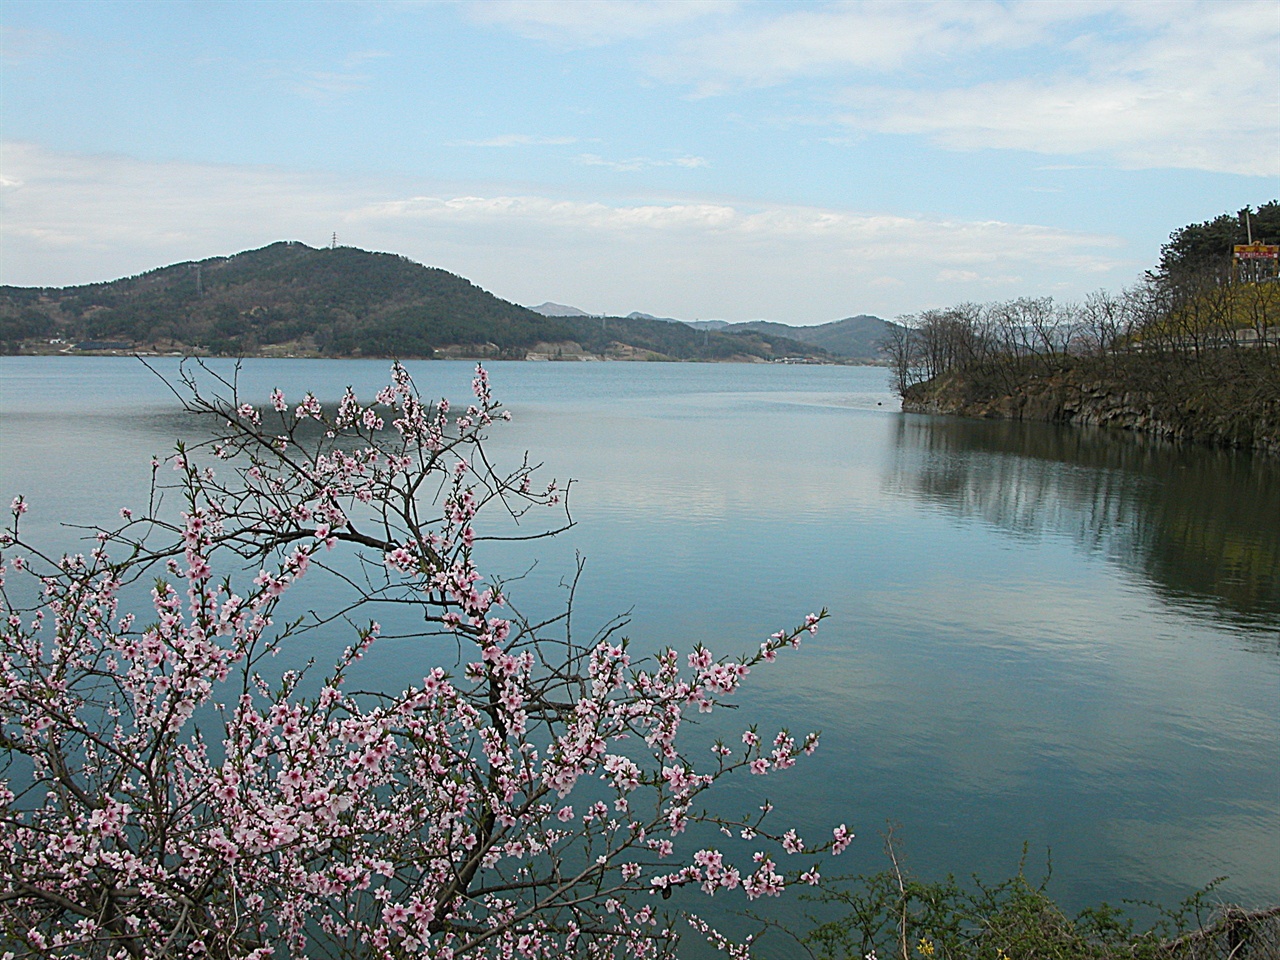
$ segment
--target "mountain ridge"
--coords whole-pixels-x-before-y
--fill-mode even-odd
[[[550,301],[547,301],[541,304],[527,308],[534,312],[546,317],[583,317],[592,315],[575,307]]]
[[[707,330],[720,333],[766,333],[824,349],[833,356],[865,361],[880,359],[883,354],[879,344],[884,341],[896,324],[873,315],[861,314],[817,325],[799,326],[774,321],[758,320],[733,323],[723,320],[704,320],[686,321],[634,311],[626,315],[625,319],[640,319],[683,324],[698,330]],[[547,302],[534,309],[548,316],[590,316],[576,307]],[[552,313],[542,308],[550,307],[564,312]]]
[[[765,330],[706,335],[683,325],[651,320],[578,316],[549,317],[497,297],[460,276],[392,254],[341,247],[313,248],[296,241],[282,241],[232,255],[170,264],[131,277],[61,288],[0,286],[0,349],[7,353],[131,352],[255,356],[550,358],[648,359],[766,361],[791,356],[829,360],[827,351]]]

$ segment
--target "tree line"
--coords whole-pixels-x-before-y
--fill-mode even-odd
[[[1224,217],[1176,230],[1164,247],[1159,267],[1119,294],[1100,289],[1079,301],[1059,302],[1050,297],[1024,297],[998,302],[960,304],[904,316],[882,343],[899,393],[952,372],[981,381],[987,388],[1013,392],[1028,375],[1047,375],[1080,362],[1091,362],[1106,374],[1117,375],[1136,366],[1136,358],[1153,358],[1174,366],[1229,365],[1233,359],[1250,370],[1260,367],[1280,378],[1280,283],[1271,278],[1241,281],[1232,268],[1231,243],[1244,242],[1245,210],[1236,218]],[[1280,205],[1271,201],[1249,217],[1254,239],[1280,234]]]

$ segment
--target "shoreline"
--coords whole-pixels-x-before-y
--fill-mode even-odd
[[[1252,451],[1270,457],[1280,457],[1280,389],[1272,389],[1277,374],[1268,351],[1242,350],[1189,363],[1177,358],[1133,355],[1118,363],[1105,364],[1085,358],[1062,361],[1053,370],[1026,365],[1011,378],[994,381],[973,370],[960,370],[908,387],[903,396],[903,412],[990,419],[1021,420],[1087,425],[1141,432],[1171,440]]]
[[[509,355],[510,351],[497,350],[483,351],[465,350],[457,347],[443,348],[431,356],[373,353],[354,355],[313,352],[258,352],[235,355],[215,353],[201,350],[177,350],[120,348],[79,350],[72,347],[65,349],[28,349],[2,355],[8,357],[166,357],[198,359],[377,360],[446,361],[450,360],[572,363],[613,362],[638,363],[649,362],[672,363],[767,364],[801,366],[857,366],[886,367],[885,361],[843,357],[818,358],[799,356],[789,356],[770,359],[750,355],[710,358],[680,358],[654,352],[634,352],[616,355],[603,355],[582,352],[564,356],[555,356],[531,350],[520,356]]]

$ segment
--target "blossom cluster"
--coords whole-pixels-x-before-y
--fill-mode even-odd
[[[678,932],[662,901],[677,887],[775,897],[789,884],[817,882],[816,853],[842,850],[851,836],[842,824],[826,842],[808,846],[794,830],[767,830],[765,809],[749,820],[717,819],[701,811],[702,795],[735,770],[762,776],[787,769],[817,746],[817,736],[746,732],[734,747],[719,742],[706,762],[688,756],[679,737],[689,719],[734,698],[751,672],[817,629],[821,613],[771,637],[749,656],[717,657],[705,646],[634,661],[626,641],[550,639],[511,612],[502,588],[476,566],[477,524],[486,505],[501,503],[509,517],[562,502],[555,482],[534,491],[529,463],[499,475],[483,451],[484,431],[505,416],[478,367],[473,402],[460,412],[421,400],[405,368],[395,365],[390,383],[366,406],[349,389],[332,413],[311,393],[292,405],[278,389],[262,409],[238,397],[207,399],[191,379],[189,407],[227,424],[205,457],[181,446],[171,459],[182,508],[175,516],[123,510],[119,527],[99,532],[88,555],[49,558],[25,540],[19,525],[29,503],[18,497],[0,547],[0,739],[11,759],[0,797],[0,936],[39,956],[344,957],[672,957]],[[381,633],[376,620],[355,628],[353,643],[318,683],[301,670],[267,680],[263,659],[296,640],[297,621],[282,620],[282,600],[336,549],[356,550],[366,574],[353,596],[334,600],[344,612],[386,600],[415,603],[431,630],[453,637],[454,662],[425,662],[421,678],[400,692],[358,693],[351,676]],[[754,845],[747,863],[706,845],[684,854],[690,826],[701,820]],[[123,613],[140,576],[157,574],[146,612]],[[350,629],[347,618],[316,616],[317,629]],[[15,575],[32,578],[38,599],[12,582]],[[805,864],[784,871],[779,864],[798,855]]]

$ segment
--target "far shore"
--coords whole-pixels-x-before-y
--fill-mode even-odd
[[[514,361],[566,363],[579,362],[636,362],[725,363],[842,366],[887,366],[886,360],[840,357],[818,358],[803,356],[766,359],[748,354],[719,358],[679,358],[646,351],[630,350],[604,355],[581,352],[563,356],[530,350],[521,355],[512,355],[512,351],[475,349],[458,346],[442,348],[432,356],[378,354],[333,355],[314,351],[259,351],[237,355],[212,353],[199,348],[183,349],[167,349],[151,347],[110,347],[83,349],[73,345],[23,342],[20,352],[5,355],[17,357],[51,356],[70,357],[170,357],[252,359],[300,359],[356,360],[363,359]]]

